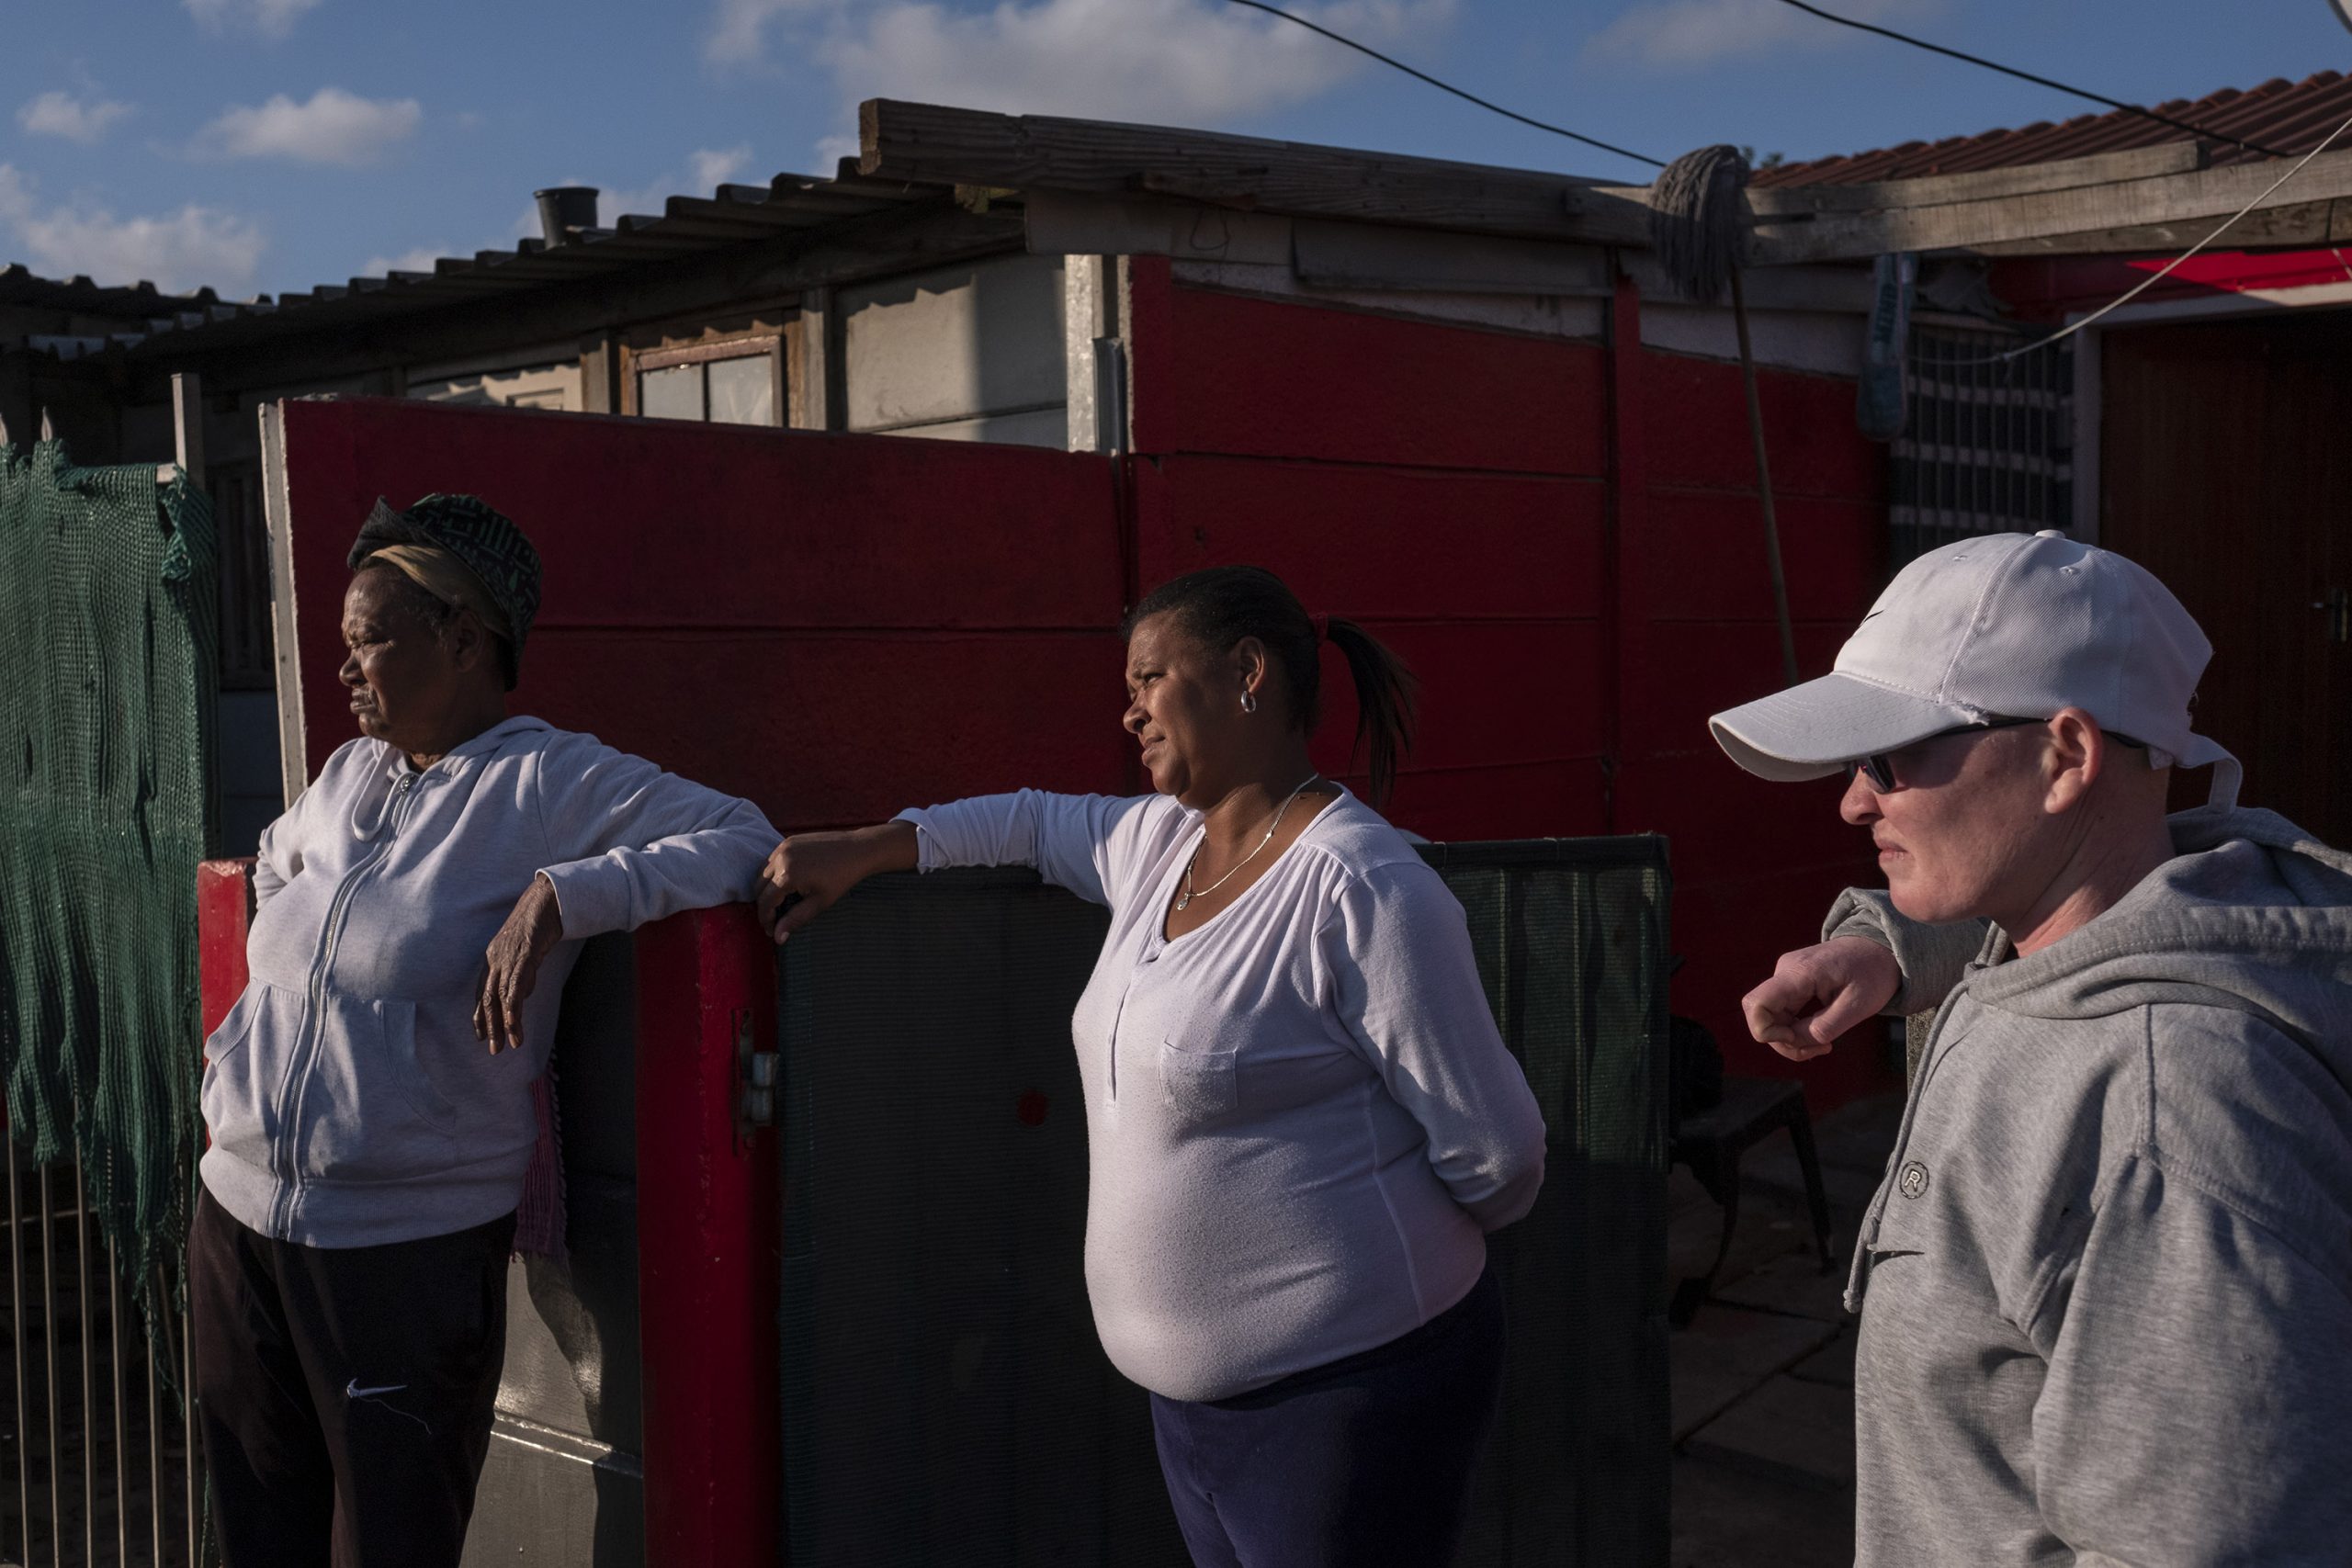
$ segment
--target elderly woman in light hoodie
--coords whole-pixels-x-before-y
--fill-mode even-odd
[[[755,807],[505,707],[540,592],[538,555],[514,524],[474,497],[434,495],[400,513],[379,503],[351,551],[342,673],[360,736],[334,753],[312,785],[262,837],[246,992],[208,1043],[202,1104],[209,1137],[188,1251],[196,1392],[221,1550],[228,1568],[300,1562],[429,1568],[458,1563],[487,1445],[503,1350],[506,1260],[537,1132],[531,1087],[546,1065],[563,984],[583,938],[748,897],[775,834]]]

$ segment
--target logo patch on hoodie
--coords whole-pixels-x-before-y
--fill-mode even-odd
[[[1925,1164],[1913,1160],[1904,1167],[1899,1177],[1899,1190],[1907,1199],[1916,1199],[1923,1195],[1928,1186],[1929,1173]]]

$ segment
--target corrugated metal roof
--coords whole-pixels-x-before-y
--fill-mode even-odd
[[[2067,119],[1792,164],[1756,172],[1754,185],[1856,184],[2017,166],[2193,140],[2182,131],[2120,110]],[[2286,153],[2306,152],[2352,115],[2352,78],[2327,70],[2293,84],[2278,78],[2245,91],[2225,89],[2194,100],[2175,100],[2148,107],[2165,115]],[[2264,155],[2224,142],[2207,141],[2212,164],[2259,160]]]
[[[171,312],[208,309],[219,301],[215,292],[209,288],[190,295],[166,295],[146,281],[130,287],[99,286],[82,275],[64,280],[39,277],[21,264],[0,265],[0,307],[16,306],[137,321]]]
[[[524,239],[512,250],[484,250],[468,257],[439,257],[430,271],[401,271],[241,302],[220,302],[209,288],[192,296],[164,296],[143,282],[135,288],[101,288],[80,277],[67,284],[38,278],[14,265],[0,275],[0,302],[13,286],[54,305],[63,291],[85,290],[109,302],[99,310],[137,322],[137,330],[96,336],[28,339],[28,345],[69,359],[119,347],[139,355],[175,355],[310,331],[326,331],[501,293],[592,276],[868,215],[942,195],[939,187],[863,178],[846,159],[837,178],[780,174],[767,186],[721,185],[710,197],[672,197],[660,215],[626,215],[610,229],[577,230],[570,243],[552,247],[540,239]],[[148,311],[112,309],[118,298],[127,304],[148,302]]]

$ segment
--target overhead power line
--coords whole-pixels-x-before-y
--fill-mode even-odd
[[[1308,19],[1260,0],[1229,0],[1229,3],[1263,12],[1317,34],[1462,99],[1521,124],[1655,167],[1665,168],[1666,162],[1513,111],[1443,81]]]
[[[1780,0],[1783,4],[1824,20],[1885,38],[2080,97],[2154,122],[2271,157],[2283,157],[2290,154],[2038,74],[2023,71],[1883,27],[1836,14],[1802,0]]]
[[[1780,0],[1784,4],[1824,20],[1883,37],[2092,101],[2151,121],[2276,159],[2295,156],[2263,145],[1884,28],[1826,11],[1804,0]],[[2207,248],[2293,178],[2312,159],[2352,130],[2349,118],[2278,176],[2272,185],[2191,247],[2134,288],[2094,312],[2027,345],[1967,364],[2007,362],[2069,337],[2132,300]],[[1668,166],[1666,162],[1522,115],[1445,82],[1314,22],[1261,0],[1227,0],[1301,27],[1464,100],[1520,123],[1661,169]]]

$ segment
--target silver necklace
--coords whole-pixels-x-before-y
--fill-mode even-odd
[[[1196,847],[1185,871],[1185,888],[1175,906],[1177,910],[1183,911],[1195,897],[1213,892],[1225,884],[1270,843],[1290,805],[1306,788],[1319,780],[1319,773],[1311,775],[1293,790],[1282,804],[1265,835],[1254,848],[1233,865],[1226,874],[1205,887],[1195,890],[1193,885],[1193,867],[1197,861],[1200,845]]]

